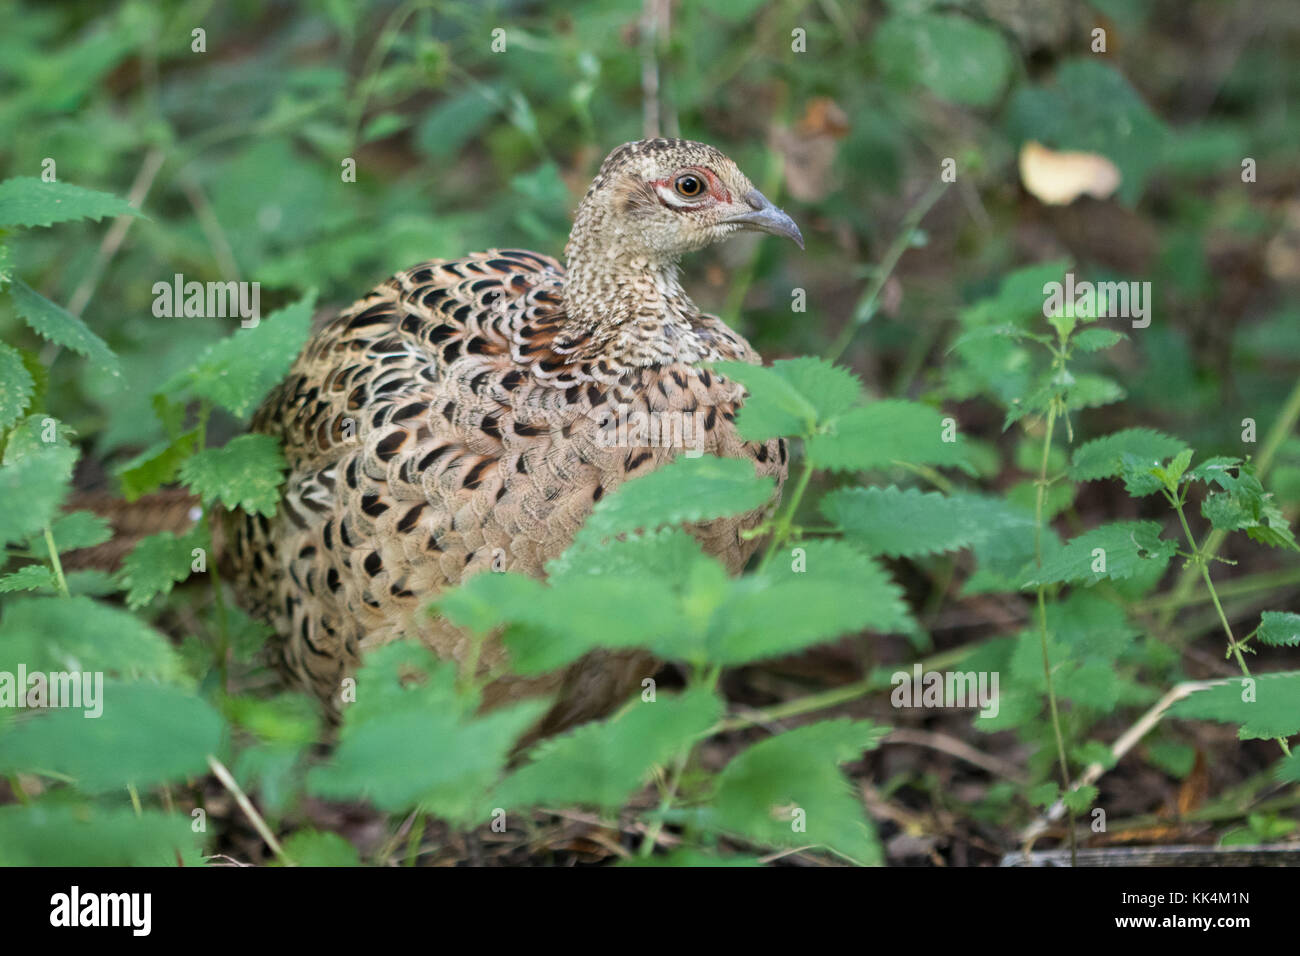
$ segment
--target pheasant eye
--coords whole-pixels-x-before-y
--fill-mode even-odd
[[[692,174],[687,174],[678,177],[674,183],[674,187],[677,193],[682,196],[688,198],[696,198],[704,192],[704,184],[700,177]]]

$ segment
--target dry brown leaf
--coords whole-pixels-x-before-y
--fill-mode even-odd
[[[834,187],[832,172],[839,141],[849,130],[847,114],[834,101],[827,98],[814,98],[808,102],[802,116],[792,129],[778,128],[773,132],[773,143],[783,156],[786,187],[790,195],[797,200],[811,202],[825,198]]]
[[[1085,194],[1100,199],[1108,198],[1118,189],[1122,178],[1118,169],[1112,161],[1098,154],[1083,152],[1056,152],[1032,140],[1022,146],[1019,158],[1019,172],[1026,190],[1047,205],[1067,205]]]

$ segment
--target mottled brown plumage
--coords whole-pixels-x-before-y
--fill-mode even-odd
[[[562,553],[596,502],[627,480],[671,462],[681,447],[610,447],[599,431],[612,410],[698,414],[706,453],[752,459],[758,472],[784,481],[787,455],[783,442],[746,443],[733,426],[742,387],[701,365],[724,359],[758,362],[755,350],[716,317],[699,312],[677,281],[677,258],[746,227],[800,239],[793,223],[759,194],[732,162],[711,146],[681,141],[657,140],[621,146],[607,158],[576,214],[566,253],[568,270],[549,257],[519,250],[496,250],[422,264],[392,277],[314,334],[284,381],[258,410],[253,428],[282,439],[290,470],[276,518],[232,515],[233,558],[241,603],[276,628],[273,651],[287,676],[331,703],[366,649],[414,634],[443,657],[464,661],[470,644],[463,633],[423,611],[430,598],[473,574],[495,568],[543,576],[545,563]],[[637,654],[595,654],[558,675],[497,681],[487,689],[488,704],[526,694],[560,691],[542,729],[555,729],[606,712],[652,671],[648,657]],[[736,573],[757,544],[741,537],[763,517],[757,512],[692,529],[706,549]],[[504,651],[490,642],[478,666],[497,668]]]

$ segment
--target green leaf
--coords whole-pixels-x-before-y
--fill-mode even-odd
[[[990,106],[996,102],[1011,74],[1013,60],[1010,49],[998,30],[958,15],[920,13],[890,16],[872,37],[872,50],[885,75],[924,85],[941,98],[953,103],[970,106]]]
[[[1196,692],[1173,706],[1171,713],[1179,717],[1240,724],[1238,735],[1242,740],[1287,737],[1300,732],[1300,671],[1258,674],[1251,678],[1232,678]]]
[[[33,177],[17,177],[0,182],[0,228],[14,227],[49,226],[57,222],[78,219],[98,220],[105,217],[122,215],[141,216],[140,212],[125,201],[111,194],[59,182],[46,182]]]
[[[1077,814],[1084,814],[1091,808],[1099,793],[1097,786],[1087,784],[1083,784],[1066,792],[1063,797],[1063,803]]]
[[[35,383],[23,360],[21,353],[4,343],[0,343],[0,433],[22,417],[34,394]]]
[[[75,595],[69,598],[23,597],[8,601],[0,625],[0,671],[15,672],[18,663],[24,663],[29,671],[56,671],[71,670],[104,671],[111,675],[169,680],[179,679],[182,674],[179,660],[169,641],[165,637],[125,610],[95,601],[89,597]]]
[[[316,867],[349,867],[362,865],[357,850],[348,840],[336,833],[310,830],[299,830],[284,841],[283,846],[286,855],[299,866]]]
[[[228,509],[240,508],[247,512],[273,517],[280,498],[278,489],[283,482],[287,466],[277,441],[268,435],[248,434],[233,439],[223,447],[204,449],[182,463],[180,470],[181,479],[208,505],[220,500]]]
[[[80,510],[60,515],[53,523],[51,532],[58,550],[64,552],[96,546],[112,539],[112,527],[107,519],[90,511]],[[37,534],[28,539],[28,547],[39,559],[46,560],[50,558],[43,534]]]
[[[749,393],[735,422],[743,438],[754,441],[783,436],[809,436],[857,404],[862,394],[861,383],[851,372],[819,358],[802,357],[778,361],[767,367],[740,362],[722,362],[714,365],[718,371],[742,383]]]
[[[965,451],[961,437],[941,412],[922,404],[901,400],[883,400],[851,411],[832,422],[826,433],[807,439],[807,453],[816,466],[836,470],[861,470],[886,467],[899,461],[915,465],[957,466],[965,463]],[[956,441],[944,441],[947,434],[952,434]]]
[[[639,529],[651,530],[667,525],[704,521],[747,512],[762,507],[771,499],[775,485],[773,478],[756,476],[753,462],[705,455],[697,458],[681,456],[666,466],[627,482],[597,504],[577,537],[580,544],[593,544],[609,536]]]
[[[1300,614],[1289,612],[1266,611],[1261,614],[1261,623],[1257,632],[1257,637],[1261,643],[1271,646],[1300,646]]]
[[[49,591],[54,589],[56,585],[55,579],[51,571],[45,566],[38,564],[32,564],[24,567],[15,572],[0,577],[0,593],[9,593],[23,591]]]
[[[127,592],[127,605],[134,610],[149,604],[157,595],[170,593],[174,585],[190,577],[194,558],[191,552],[197,548],[207,549],[210,545],[206,529],[203,525],[197,525],[187,533],[178,537],[173,532],[165,531],[141,539],[123,561],[119,576],[119,583]]]
[[[969,329],[1000,327],[1009,322],[1022,334],[1028,333],[1030,324],[1039,322],[1043,317],[1046,292],[1044,287],[1050,283],[1059,282],[1072,266],[1070,260],[1053,260],[1019,268],[1003,276],[994,295],[980,299],[961,313],[960,318],[963,326]]]
[[[1030,788],[1027,794],[1027,798],[1032,805],[1042,807],[1049,807],[1062,797],[1059,786],[1052,782],[1045,782]]]
[[[162,684],[103,681],[92,707],[83,696],[77,708],[63,707],[19,721],[0,736],[0,773],[22,772],[72,777],[80,788],[91,793],[103,793],[133,784],[140,787],[176,781],[204,772],[207,756],[219,748],[225,724],[207,702],[180,687]]]
[[[255,327],[243,328],[210,346],[196,361],[193,366],[165,383],[160,390],[164,394],[188,391],[225,408],[238,418],[246,417],[276,384],[282,381],[301,349],[310,331],[315,295],[313,291],[300,300],[265,317]]]
[[[1127,394],[1123,388],[1113,381],[1102,376],[1087,374],[1080,374],[1064,389],[1064,398],[1068,408],[1072,410],[1099,407],[1122,400]]]
[[[1069,541],[1059,552],[1044,560],[1041,568],[1028,570],[1022,588],[1032,588],[1054,583],[1093,583],[1104,578],[1115,580],[1129,578],[1144,570],[1144,562],[1157,561],[1163,566],[1175,552],[1175,543],[1160,539],[1160,524],[1149,521],[1111,523],[1085,533]]]
[[[113,809],[82,804],[59,804],[48,800],[30,805],[12,805],[0,807],[0,866],[37,867],[107,867],[132,866],[175,867],[180,859],[186,865],[203,865],[199,853],[203,836],[192,831],[189,817],[146,810],[138,815],[128,807]]]
[[[0,542],[22,541],[50,524],[58,513],[67,494],[77,453],[74,449],[55,444],[32,450],[0,465]]]
[[[48,340],[90,359],[94,364],[116,376],[121,375],[118,359],[103,340],[98,336],[79,318],[33,290],[19,279],[15,278],[10,289],[15,310],[35,332]]]
[[[397,642],[369,652],[357,677],[357,701],[346,709],[338,746],[327,764],[313,768],[307,775],[308,792],[329,799],[367,799],[384,811],[402,811],[418,805],[454,824],[470,826],[487,818],[496,804],[487,799],[488,788],[499,778],[516,739],[542,716],[548,701],[532,700],[477,716],[477,697],[456,693],[454,666],[437,661],[429,651],[408,642]]]
[[[819,721],[753,744],[730,761],[718,777],[713,803],[705,819],[710,828],[737,835],[763,846],[785,847],[818,845],[827,847],[861,864],[879,864],[883,857],[873,829],[864,812],[861,801],[837,768],[839,764],[860,759],[862,752],[876,748],[888,729],[869,722],[842,719]]]
[[[712,614],[702,641],[703,660],[731,667],[801,650],[808,646],[868,628],[884,633],[906,632],[915,628],[901,590],[880,564],[843,542],[818,539],[796,543],[790,558],[780,557],[759,573],[726,580],[728,587]],[[691,660],[692,640],[660,640],[651,646]],[[683,603],[685,613],[705,605],[704,601],[694,602],[689,594]]]
[[[199,433],[196,429],[181,434],[173,439],[160,441],[118,467],[115,472],[120,482],[123,494],[128,501],[133,501],[175,480],[182,463],[196,452]]]
[[[722,715],[722,703],[712,691],[701,688],[647,702],[638,701],[613,718],[583,725],[560,737],[547,739],[532,749],[529,762],[506,778],[493,792],[493,800],[508,809],[558,805],[587,805],[610,810],[618,808],[642,785],[655,765],[665,765],[707,731]]]
[[[1070,659],[1083,661],[1096,658],[1115,661],[1139,639],[1140,631],[1131,625],[1122,606],[1107,600],[1088,590],[1075,590],[1065,600],[1048,602],[1046,606],[1048,630],[1054,641],[1062,645]]]
[[[1094,328],[1081,331],[1072,338],[1071,343],[1074,348],[1083,352],[1094,352],[1110,348],[1127,338],[1125,334],[1109,329]]]
[[[1286,547],[1296,551],[1300,548],[1284,515],[1256,477],[1253,466],[1228,459],[1211,466],[1208,462],[1188,473],[1189,480],[1204,480],[1225,490],[1208,494],[1202,503],[1201,512],[1216,529],[1227,531],[1245,530],[1252,539],[1273,547]]]
[[[451,156],[488,124],[501,110],[498,99],[485,95],[476,88],[458,94],[437,104],[426,113],[416,128],[414,140],[417,147],[432,158],[441,160]]]
[[[968,502],[935,493],[923,493],[916,489],[901,490],[892,486],[842,489],[825,496],[820,503],[821,513],[845,533],[846,539],[872,554],[883,554],[890,557],[915,556],[955,550],[966,547],[984,535],[979,520],[983,510],[970,507]]]

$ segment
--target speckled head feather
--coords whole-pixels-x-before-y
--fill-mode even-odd
[[[618,361],[634,365],[654,364],[669,354],[698,362],[702,356],[688,335],[690,322],[699,312],[678,281],[679,258],[747,228],[790,238],[802,247],[802,238],[795,223],[765,197],[727,156],[709,144],[675,139],[654,139],[623,144],[609,154],[579,206],[566,249],[568,273],[564,299],[569,321],[560,339],[582,337]]]

